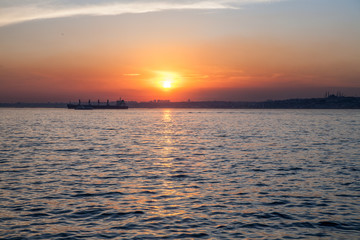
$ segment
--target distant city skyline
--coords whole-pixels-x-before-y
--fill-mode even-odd
[[[263,101],[269,99],[279,99],[323,97],[326,92],[334,93],[340,92],[348,96],[360,96],[360,0],[232,0],[224,1],[216,0],[202,1],[126,0],[42,1],[38,0],[28,1],[0,1],[0,102],[66,102],[81,99],[116,99],[120,97],[130,101],[148,101],[156,99],[168,99],[172,101],[209,101],[213,100],[228,101]]]

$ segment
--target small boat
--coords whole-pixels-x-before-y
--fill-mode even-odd
[[[83,110],[103,109],[128,109],[128,107],[125,103],[125,101],[120,98],[114,105],[112,103],[111,105],[108,99],[106,103],[99,102],[101,101],[99,100],[98,99],[97,103],[93,103],[89,100],[87,104],[82,104],[80,100],[79,100],[78,104],[71,103],[67,104],[68,109]]]

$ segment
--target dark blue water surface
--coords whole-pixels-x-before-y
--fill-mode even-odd
[[[0,238],[7,239],[243,239],[360,239],[360,110],[195,110],[191,109],[169,110],[146,110],[142,109],[81,111],[61,109],[0,109]]]

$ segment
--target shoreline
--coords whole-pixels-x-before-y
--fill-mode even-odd
[[[218,109],[360,109],[360,97],[348,97],[331,95],[331,96],[323,98],[310,98],[296,99],[276,100],[272,100],[257,102],[233,101],[194,101],[180,102],[160,101],[140,102],[130,101],[126,104],[131,108],[189,108]],[[0,103],[0,108],[67,108],[67,103],[26,103],[19,102],[15,103]]]

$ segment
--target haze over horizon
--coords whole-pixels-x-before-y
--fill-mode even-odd
[[[121,0],[87,0],[79,1],[59,0],[39,1],[2,0],[0,6],[0,102],[66,102],[79,99],[116,99],[121,97],[127,100],[146,101],[157,99],[168,99],[172,101],[203,100],[257,101],[276,99],[322,97],[327,90],[334,93],[340,91],[349,96],[360,96],[360,1],[356,0],[211,0],[207,1]]]

